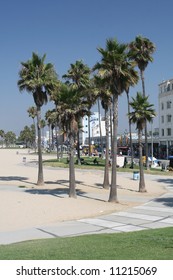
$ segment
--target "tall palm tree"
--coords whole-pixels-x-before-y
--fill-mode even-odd
[[[101,114],[100,103],[100,99],[99,96],[97,100],[98,108],[98,114],[99,128],[100,143],[101,153],[101,154],[102,159],[104,155],[103,146],[103,139],[102,134],[101,119]]]
[[[68,81],[70,85],[71,86],[79,91],[82,91],[90,86],[90,75],[91,71],[89,67],[80,60],[79,62],[78,59],[75,63],[70,65],[70,69],[68,71],[66,75],[65,73],[62,77]]]
[[[129,101],[130,103],[129,91],[131,86],[135,86],[138,82],[139,78],[137,71],[135,71],[134,66],[133,64],[133,66],[129,68],[130,76],[130,80],[129,77],[125,77],[127,78],[123,79],[124,87],[127,97],[128,112],[128,116],[129,116],[130,110],[130,106]],[[132,138],[131,127],[131,123],[130,118],[128,118],[129,124],[129,128],[130,142],[131,158],[131,166],[129,167],[133,168],[133,147]],[[132,78],[133,76],[133,80]]]
[[[29,107],[27,111],[29,115],[29,118],[30,116],[33,120],[34,127],[35,125],[35,118],[37,115],[37,108],[33,106],[32,106],[30,107]]]
[[[19,76],[18,85],[20,92],[25,90],[33,95],[33,97],[37,110],[37,120],[38,142],[38,178],[37,185],[44,185],[43,172],[42,158],[41,137],[41,128],[40,124],[41,118],[41,108],[43,104],[47,103],[47,95],[57,80],[57,76],[53,66],[51,63],[45,63],[46,56],[44,53],[43,58],[37,54],[33,52],[31,59],[25,62],[21,62],[21,69],[19,72]]]
[[[105,112],[105,122],[106,140],[106,145],[105,162],[104,177],[103,184],[103,188],[108,189],[110,185],[109,182],[109,107],[110,109],[112,99],[111,98],[111,93],[109,89],[109,84],[107,84],[107,81],[100,77],[99,74],[97,75],[95,75],[94,78],[96,89],[97,94],[99,97],[101,101],[101,104]]]
[[[80,117],[85,115],[87,112],[86,103],[81,101],[76,90],[64,84],[61,87],[59,96],[59,100],[57,104],[57,109],[59,121],[60,122],[62,127],[67,134],[69,139],[69,193],[69,197],[77,198],[76,197],[76,185],[75,176],[74,159],[75,143],[77,135],[78,129],[78,121]]]
[[[91,71],[89,67],[85,64],[84,64],[82,60],[77,60],[75,63],[70,65],[70,69],[68,70],[67,74],[63,75],[63,78],[66,79],[69,85],[78,92],[79,98],[84,95],[84,94],[90,87],[90,75]],[[80,155],[80,149],[79,136],[79,132],[78,130],[77,141],[77,146],[78,162],[79,166],[81,164]],[[79,122],[80,124],[80,119]]]
[[[29,118],[30,116],[33,120],[33,122],[35,133],[35,139],[34,143],[35,153],[36,151],[36,129],[35,118],[37,115],[37,108],[33,106],[29,107],[27,111],[29,115]]]
[[[87,90],[85,92],[85,97],[87,104],[88,112],[87,117],[88,115],[88,149],[89,147],[88,152],[89,156],[91,156],[91,123],[92,107],[95,103],[97,99],[97,92],[95,92],[94,78],[93,80],[92,78],[91,83],[91,87]]]
[[[145,89],[144,72],[146,68],[148,65],[148,63],[153,61],[153,59],[152,55],[156,49],[154,44],[147,38],[143,37],[139,35],[139,36],[136,37],[134,41],[132,41],[129,45],[129,57],[136,62],[137,65],[140,71],[140,75],[142,83],[142,89],[143,95],[145,98],[146,92],[145,94]],[[146,161],[146,165],[148,169],[148,153],[147,128],[147,124],[146,122],[145,129],[145,147]]]
[[[139,161],[140,173],[139,188],[139,192],[146,192],[145,182],[144,177],[143,163],[142,158],[142,130],[143,130],[145,126],[147,121],[150,122],[152,121],[154,116],[156,116],[156,113],[154,109],[153,108],[153,104],[150,104],[148,101],[148,96],[144,96],[139,92],[137,92],[137,94],[135,98],[132,98],[132,101],[130,102],[131,108],[132,106],[133,111],[129,113],[129,117],[132,123],[135,123],[138,130],[138,135],[139,155]]]
[[[98,48],[99,53],[102,55],[101,62],[95,65],[94,69],[99,69],[101,72],[104,78],[107,78],[107,82],[109,82],[109,86],[113,97],[112,100],[113,104],[112,108],[113,112],[113,133],[112,148],[113,152],[112,157],[112,170],[111,185],[109,198],[109,202],[118,202],[117,193],[117,174],[116,170],[117,162],[117,140],[118,118],[118,96],[122,94],[124,90],[123,79],[127,77],[131,78],[129,71],[129,67],[131,67],[131,63],[128,59],[127,50],[127,44],[123,44],[119,43],[116,39],[109,39],[106,43],[106,49]]]

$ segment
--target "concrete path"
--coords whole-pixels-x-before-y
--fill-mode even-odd
[[[131,208],[126,211],[122,212],[117,212],[107,215],[97,217],[93,218],[81,219],[74,221],[59,222],[55,224],[50,224],[46,226],[25,229],[21,230],[6,232],[0,232],[0,244],[7,244],[19,242],[27,240],[58,237],[77,236],[87,234],[113,233],[122,232],[138,231],[146,229],[150,229],[168,227],[173,226],[173,195],[172,186],[169,188],[168,186],[168,192],[162,196],[149,201],[145,201],[142,205]]]

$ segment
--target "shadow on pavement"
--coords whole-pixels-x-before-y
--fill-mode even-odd
[[[157,181],[160,183],[168,184],[170,188],[171,186],[173,189],[173,178],[167,178],[169,177],[165,178],[159,178]]]
[[[162,204],[169,207],[173,207],[173,197],[160,197],[162,198],[157,198],[152,201],[157,202],[164,203]]]
[[[69,188],[59,188],[61,189],[55,188],[57,189],[33,189],[25,190],[26,194],[27,193],[38,195],[50,195],[61,198],[64,198],[63,195],[68,195],[69,193]],[[81,191],[78,189],[76,189],[77,196],[78,195],[83,195],[86,193],[82,191]]]

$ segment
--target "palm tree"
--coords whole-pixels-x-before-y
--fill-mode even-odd
[[[0,136],[2,139],[2,146],[3,148],[3,143],[5,134],[4,130],[0,130]]]
[[[112,100],[113,104],[112,108],[113,112],[113,131],[112,148],[113,152],[112,157],[112,169],[111,186],[109,198],[109,202],[118,202],[117,193],[117,174],[116,170],[117,162],[117,139],[118,117],[118,96],[121,95],[124,90],[123,80],[127,77],[130,79],[132,79],[129,72],[129,67],[132,67],[131,63],[128,59],[127,50],[127,44],[121,44],[115,39],[109,39],[106,43],[106,49],[98,48],[98,50],[102,56],[101,61],[95,65],[94,69],[98,69],[104,78],[107,78],[107,82],[109,83],[109,87],[113,98]]]
[[[101,101],[101,104],[105,112],[105,122],[106,140],[106,145],[105,162],[104,177],[103,184],[103,188],[108,189],[110,185],[109,182],[109,107],[110,109],[112,99],[111,98],[111,94],[109,88],[109,84],[105,83],[108,81],[106,81],[98,75],[95,75],[94,78],[96,89],[97,94],[99,97]]]
[[[81,100],[78,95],[78,93],[76,90],[69,86],[64,84],[63,86],[62,84],[59,94],[59,100],[57,104],[58,119],[63,129],[67,134],[69,139],[69,197],[77,198],[76,197],[76,187],[75,176],[74,159],[75,143],[77,135],[78,129],[78,121],[80,117],[85,115],[87,112],[86,103]]]
[[[155,110],[153,108],[153,104],[150,104],[148,101],[148,96],[144,96],[139,92],[137,92],[137,94],[135,98],[132,98],[132,101],[130,102],[131,108],[132,106],[133,111],[129,113],[129,117],[132,123],[135,123],[138,130],[138,135],[139,155],[139,161],[140,173],[139,188],[139,192],[146,192],[145,182],[144,177],[143,163],[142,158],[142,131],[145,126],[147,121],[150,122],[152,121],[154,116],[156,116]]]
[[[103,146],[103,139],[102,135],[101,120],[101,114],[100,103],[100,99],[98,96],[97,100],[98,108],[98,113],[99,127],[99,131],[100,141],[101,155],[102,159],[104,155]]]
[[[135,71],[134,66],[133,66],[129,68],[130,76],[130,80],[129,77],[127,77],[123,80],[124,86],[125,91],[127,96],[128,114],[129,117],[130,109],[130,103],[129,105],[130,99],[129,94],[130,86],[134,86],[138,83],[139,77],[137,71]],[[131,164],[130,168],[134,169],[133,168],[133,147],[132,138],[131,127],[131,123],[130,119],[128,119],[129,123],[129,128],[130,142],[131,158]],[[133,76],[133,80],[132,78]]]
[[[84,94],[90,87],[90,75],[91,71],[89,67],[80,60],[81,61],[77,60],[75,63],[70,65],[70,69],[68,70],[67,74],[63,75],[63,78],[66,79],[69,85],[78,92],[79,98],[84,95]],[[78,130],[77,141],[77,146],[78,160],[78,164],[81,164],[80,157],[80,149],[79,136],[79,132]],[[80,119],[79,122],[80,124]]]
[[[19,71],[19,75],[18,86],[20,91],[25,90],[33,95],[33,97],[37,110],[37,120],[38,142],[38,178],[37,185],[44,185],[43,172],[42,158],[41,137],[41,128],[40,124],[41,118],[41,108],[43,104],[47,103],[47,96],[55,83],[57,82],[57,76],[53,66],[51,63],[45,63],[46,54],[41,57],[35,53],[32,53],[32,58],[25,62],[21,62],[22,69]]]
[[[66,75],[65,73],[62,77],[68,81],[70,85],[71,86],[79,91],[83,91],[83,90],[88,88],[90,85],[90,75],[91,71],[89,67],[80,60],[81,61],[76,61],[75,63],[70,65],[70,69],[68,71]]]
[[[95,90],[94,79],[92,79],[91,82],[91,87],[87,90],[85,92],[85,97],[87,105],[88,111],[87,115],[88,117],[88,148],[89,146],[88,153],[90,157],[91,155],[91,117],[92,113],[91,111],[92,107],[95,103],[97,99],[97,92]]]
[[[29,117],[30,117],[33,119],[33,123],[35,131],[35,142],[34,140],[35,144],[34,142],[35,153],[36,151],[36,129],[35,118],[37,115],[37,108],[33,106],[31,107],[29,107],[27,111],[29,115]]]
[[[152,53],[153,54],[155,50],[155,45],[147,38],[143,37],[139,35],[139,36],[136,37],[134,41],[132,41],[129,45],[129,57],[136,62],[137,65],[140,71],[140,75],[142,83],[142,89],[143,95],[145,98],[145,91],[144,72],[145,70],[148,65],[148,63],[153,61]],[[148,152],[147,133],[147,124],[146,122],[145,129],[145,147],[146,161],[146,165],[148,169]]]

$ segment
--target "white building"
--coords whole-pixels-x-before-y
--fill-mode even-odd
[[[169,80],[163,81],[163,82],[159,84],[159,129],[160,147],[162,151],[163,155],[161,156],[169,158],[168,157],[168,156],[173,154],[173,78]]]
[[[90,117],[90,133],[91,141],[95,142],[94,139],[99,138],[100,138],[99,119],[99,114],[98,112],[94,112]],[[88,116],[84,116],[83,120],[82,121],[82,145],[86,144],[86,139],[88,139],[89,135],[89,128],[88,130],[89,123]],[[105,128],[105,121],[103,117],[101,116],[100,115],[101,129],[102,136],[104,136],[106,135]]]

